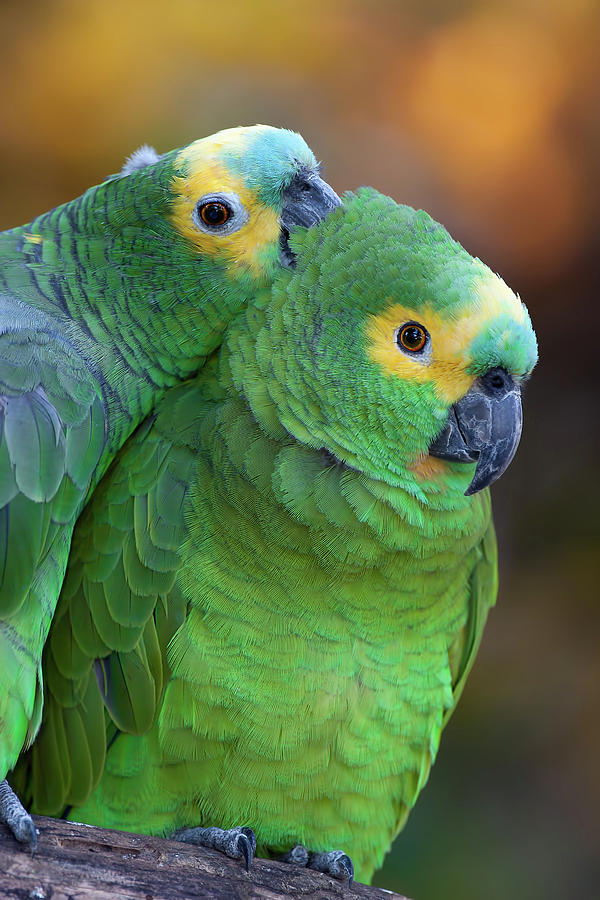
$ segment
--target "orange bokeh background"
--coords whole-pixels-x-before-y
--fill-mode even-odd
[[[600,85],[600,8],[595,0],[425,0],[304,0],[300,5],[271,0],[193,0],[4,2],[0,9],[0,227],[7,228],[72,197],[119,168],[125,156],[145,141],[164,151],[224,127],[262,122],[299,129],[324,163],[326,178],[340,191],[366,183],[433,214],[472,252],[501,274],[528,304],[540,341],[541,361],[525,397],[525,432],[517,459],[494,491],[502,563],[500,599],[461,705],[448,728],[431,781],[376,881],[421,900],[590,897],[597,893],[600,730],[598,641],[599,607],[598,350]]]

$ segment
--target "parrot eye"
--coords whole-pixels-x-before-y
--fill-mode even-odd
[[[218,193],[208,194],[200,198],[195,207],[192,218],[197,228],[202,231],[216,236],[230,234],[240,229],[248,220],[249,216],[240,199],[236,194],[232,193]]]
[[[199,207],[199,213],[202,220],[208,227],[217,227],[225,224],[231,215],[231,210],[226,204],[218,202],[210,202],[204,204]]]
[[[414,354],[420,353],[424,350],[430,339],[427,331],[421,324],[414,322],[409,322],[397,329],[396,336],[396,341],[397,345],[402,351]]]

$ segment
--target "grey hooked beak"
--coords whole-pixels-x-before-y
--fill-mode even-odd
[[[460,462],[477,462],[475,474],[465,494],[471,495],[492,484],[503,474],[515,455],[522,431],[522,413],[520,388],[504,368],[495,367],[478,379],[465,396],[451,407],[447,424],[439,436],[434,440],[429,449],[430,455],[443,459]]]
[[[296,175],[292,181],[283,192],[281,217],[280,256],[282,264],[293,267],[295,263],[295,257],[289,246],[288,240],[291,229],[298,226],[310,227],[320,222],[330,212],[341,205],[341,200],[332,188],[322,179],[314,173],[305,171]]]

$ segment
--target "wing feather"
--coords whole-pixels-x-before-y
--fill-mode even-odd
[[[45,650],[43,666],[47,687],[42,725],[37,740],[20,761],[12,781],[21,786],[33,809],[48,814],[58,814],[69,804],[82,804],[98,782],[103,770],[106,750],[106,728],[141,735],[153,726],[169,673],[167,644],[185,618],[185,602],[176,582],[179,559],[178,550],[186,535],[185,507],[197,457],[190,436],[188,414],[198,400],[194,383],[170,390],[157,417],[144,423],[127,443],[94,492],[77,525],[73,539],[67,574]],[[65,752],[59,777],[51,792],[42,783],[49,765]],[[82,741],[87,735],[85,746],[71,747],[71,741]]]

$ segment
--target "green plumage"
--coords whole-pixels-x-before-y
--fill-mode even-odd
[[[484,359],[498,358],[517,382],[531,370],[536,358],[535,337],[521,304],[481,262],[474,260],[429,218],[365,189],[313,229],[295,234],[296,269],[285,273],[229,326],[225,343],[196,380],[171,389],[114,461],[77,525],[66,579],[44,657],[46,697],[43,727],[15,780],[38,811],[54,813],[73,803],[73,819],[135,831],[166,834],[185,825],[252,826],[261,852],[283,852],[300,841],[312,850],[342,849],[352,856],[358,879],[368,882],[426,782],[444,728],[472,663],[497,586],[496,552],[488,490],[465,497],[475,466],[451,461],[423,468],[430,445],[448,417],[450,384]],[[383,351],[405,368],[388,370],[372,348],[370,322],[395,307],[412,310],[411,321],[430,317],[431,361],[404,360],[392,329]],[[446,327],[481,318],[476,335],[443,351]],[[514,311],[500,334],[491,324]],[[486,327],[489,341],[476,343]]]
[[[260,126],[232,130],[138,165],[128,164],[124,172],[22,227],[0,234],[0,782],[38,730],[42,708],[41,655],[66,568],[72,531],[79,512],[123,442],[146,417],[167,388],[191,376],[218,345],[227,322],[279,267],[279,221],[287,188],[299,177],[316,175],[316,160],[299,134]],[[231,240],[178,211],[179,193],[189,196],[190,210],[201,194],[223,190],[232,198],[236,188],[245,192],[244,216],[236,233],[238,253],[247,243],[257,255],[243,263],[231,252]],[[119,558],[120,574],[142,581],[144,596],[171,589],[173,577],[165,574],[165,557],[153,560],[151,532],[141,562],[131,550],[132,537],[111,551],[96,560],[96,576],[108,577],[113,558]],[[154,606],[148,599],[114,624],[115,607],[108,598],[102,605],[103,617],[95,626],[87,620],[85,651],[116,643],[130,650],[138,639],[137,629]],[[88,675],[78,646],[47,661],[48,677],[62,685],[80,670]],[[50,717],[58,742],[76,743],[81,730],[76,718],[62,724]],[[273,226],[260,242],[253,233],[255,218],[268,215]],[[148,485],[155,479],[163,461],[152,457],[145,460]],[[155,646],[146,650],[142,666],[152,668],[159,656]],[[167,501],[165,517],[155,524],[161,536],[173,517]],[[101,587],[85,587],[91,605],[100,604]],[[266,205],[258,199],[261,184],[269,199]],[[85,610],[78,610],[81,630],[85,628]],[[114,523],[109,520],[100,533],[108,535]],[[138,527],[143,527],[143,513],[136,511]],[[152,557],[156,572],[144,564]],[[133,505],[128,497],[123,501],[129,512]]]

